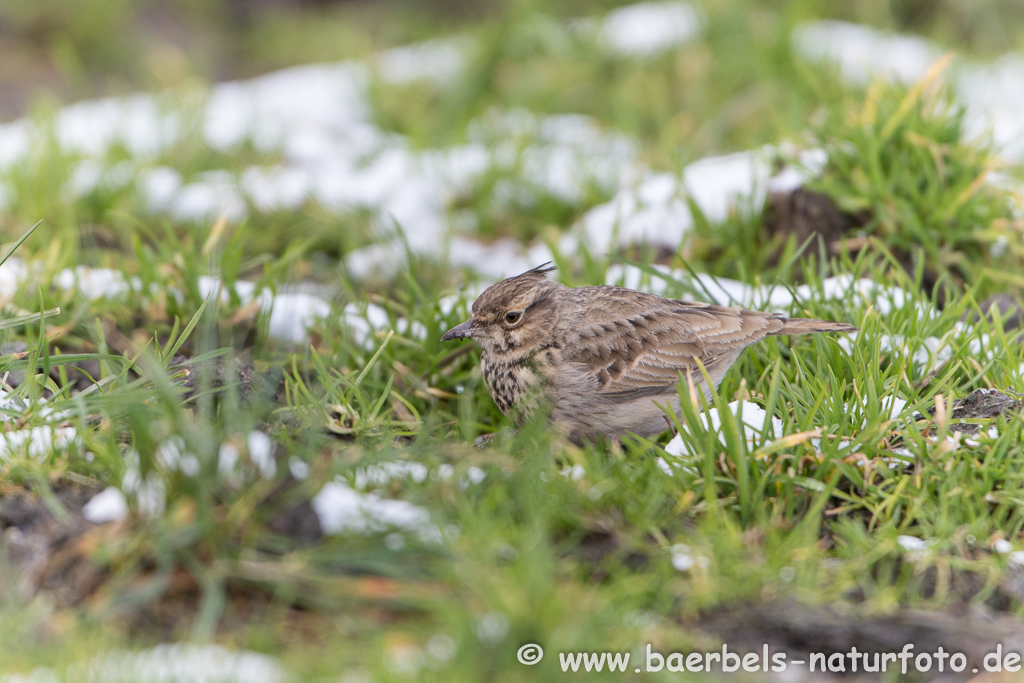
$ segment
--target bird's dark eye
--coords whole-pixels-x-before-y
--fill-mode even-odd
[[[521,311],[511,311],[506,313],[504,317],[504,321],[508,324],[516,324],[522,318],[523,312]]]

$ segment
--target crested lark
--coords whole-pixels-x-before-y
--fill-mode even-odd
[[[496,405],[519,425],[533,413],[543,399],[549,406],[551,418],[574,442],[617,437],[629,432],[648,437],[666,430],[667,420],[657,404],[668,405],[678,413],[679,399],[676,384],[681,373],[707,394],[711,392],[700,369],[701,363],[716,387],[745,347],[768,336],[857,330],[851,325],[673,299],[613,286],[569,287],[547,279],[545,274],[554,268],[542,266],[492,285],[472,305],[472,318],[446,332],[441,341],[471,337],[481,345],[481,371]]]

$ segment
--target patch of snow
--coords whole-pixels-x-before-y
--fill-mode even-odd
[[[490,280],[496,281],[517,275],[533,268],[535,264],[524,256],[518,242],[509,238],[501,239],[486,245],[475,240],[462,237],[453,237],[449,245],[449,262],[452,266],[468,268]]]
[[[668,476],[674,476],[676,470],[682,468],[681,464],[676,462],[670,463],[663,458],[659,456],[656,461],[659,468]]]
[[[221,444],[218,453],[218,472],[221,477],[229,477],[233,472],[240,458],[240,452],[237,446],[229,442],[225,442]]]
[[[310,473],[310,468],[309,464],[295,456],[292,456],[289,460],[289,472],[294,479],[301,481],[307,479]]]
[[[22,119],[11,123],[0,124],[0,170],[4,170],[14,164],[27,158],[32,145],[32,140],[35,129],[32,123],[27,119]]]
[[[150,472],[135,491],[139,510],[143,516],[152,519],[159,517],[163,514],[166,508],[166,487],[163,481],[157,473]]]
[[[0,296],[7,297],[11,297],[18,293],[23,285],[24,281],[32,275],[31,271],[22,260],[16,257],[11,257],[0,268]]]
[[[41,459],[56,451],[64,451],[79,443],[76,429],[72,427],[37,426],[8,432],[0,431],[0,461],[8,459],[13,455],[26,452],[30,458]]]
[[[65,269],[58,273],[54,281],[55,286],[65,289],[78,291],[85,299],[114,298],[123,297],[132,290],[141,288],[141,282],[136,277],[129,281],[121,271],[107,268],[92,268],[84,266],[77,266],[73,269]]]
[[[619,244],[645,243],[678,245],[684,235],[693,226],[693,218],[688,206],[685,202],[679,180],[668,174],[656,174],[644,180],[637,188],[621,190],[611,201],[596,206],[585,213],[578,224],[579,236],[567,235],[562,244],[563,249],[572,253],[572,239],[581,239],[593,254],[605,253]]]
[[[882,316],[918,303],[912,295],[897,286],[886,286],[872,280],[854,277],[850,274],[843,274],[823,280],[820,289],[809,285],[802,285],[789,289],[776,285],[755,286],[726,278],[718,278],[701,273],[695,279],[685,269],[672,269],[654,264],[652,268],[658,275],[649,279],[646,272],[634,266],[616,264],[609,267],[606,274],[606,282],[658,294],[664,293],[670,283],[676,282],[685,284],[698,293],[701,300],[722,305],[774,310],[783,309],[806,302],[825,300],[840,300],[873,308]],[[931,317],[937,316],[937,310],[926,305],[922,313]]]
[[[468,467],[467,473],[458,483],[460,488],[465,489],[472,485],[477,485],[483,482],[487,476],[485,471],[480,468],[475,466]]]
[[[824,171],[828,158],[827,152],[821,148],[799,149],[788,143],[783,143],[778,146],[779,157],[786,159],[795,159],[795,163],[788,164],[778,173],[768,180],[768,193],[788,193],[800,188],[810,180],[820,176]]]
[[[216,219],[222,216],[233,222],[241,221],[249,211],[238,187],[238,179],[228,171],[208,171],[198,175],[194,180],[180,188],[169,206],[170,213],[179,220],[197,222]]]
[[[312,194],[313,180],[308,170],[279,165],[267,168],[254,166],[243,170],[239,180],[239,187],[246,198],[257,210],[268,213],[279,210],[296,210],[302,207]]]
[[[591,208],[581,218],[577,227],[578,235],[569,234],[562,242],[562,249],[571,253],[574,239],[583,241],[592,254],[602,254],[615,247],[641,243],[666,246],[675,249],[695,223],[688,200],[698,207],[705,218],[712,223],[722,223],[734,212],[755,214],[761,212],[772,177],[769,159],[772,154],[772,147],[759,150],[703,159],[686,166],[679,177],[667,173],[644,174],[636,187],[624,187],[609,201]]]
[[[387,83],[401,85],[421,81],[430,81],[441,84],[446,84],[455,80],[462,74],[468,55],[476,49],[476,42],[470,37],[461,36],[447,39],[436,39],[391,49],[378,54],[376,58],[378,76]]]
[[[759,212],[767,189],[771,173],[766,150],[751,152],[741,152],[724,156],[706,158],[690,164],[683,170],[682,181],[691,200],[700,208],[706,219],[713,223],[724,222],[736,207],[737,198],[747,198],[751,200],[754,212]]]
[[[175,142],[180,134],[180,125],[177,117],[160,111],[160,106],[156,98],[142,93],[119,98],[107,98],[76,103],[65,107],[58,112],[55,121],[55,134],[62,148],[68,152],[97,157],[104,155],[114,146],[121,145],[136,158],[151,158]]]
[[[354,487],[359,490],[382,487],[396,479],[410,479],[417,484],[425,481],[429,473],[427,466],[421,463],[412,461],[394,461],[377,463],[356,469],[353,480]]]
[[[184,441],[180,436],[173,435],[158,445],[154,453],[157,462],[169,471],[180,471],[187,476],[194,477],[198,475],[200,470],[200,464],[197,457],[187,451]]]
[[[507,616],[501,612],[497,611],[493,611],[485,614],[474,621],[473,629],[477,636],[482,642],[489,643],[496,643],[502,641],[507,636],[510,625]]]
[[[612,52],[628,56],[650,56],[690,41],[699,34],[702,24],[701,17],[691,4],[677,1],[657,2],[650,1],[629,5],[610,11],[600,27],[600,37]]]
[[[896,419],[904,410],[908,402],[894,395],[891,395],[882,399],[883,405],[883,409],[888,408],[890,419]]]
[[[695,566],[696,562],[688,546],[681,544],[672,545],[671,552],[671,563],[676,570],[682,572],[687,572]]]
[[[430,521],[430,515],[426,509],[405,501],[382,498],[372,493],[364,493],[353,489],[343,480],[337,480],[325,485],[312,500],[312,505],[325,534],[333,535],[354,533],[366,535],[380,533],[393,529],[397,529],[416,533],[424,542],[438,542],[441,537],[440,532]]]
[[[907,535],[901,535],[897,537],[897,542],[905,551],[920,551],[926,549],[932,543],[918,537]]]
[[[812,60],[837,62],[843,78],[856,83],[865,83],[874,78],[887,78],[910,84],[920,80],[932,65],[940,59],[944,51],[937,45],[921,37],[893,34],[870,27],[838,21],[812,21],[797,27],[792,36],[794,50]],[[991,63],[980,63],[963,59],[957,60],[947,77],[967,112],[965,122],[968,134],[972,136],[991,134],[997,147],[1006,158],[1021,160],[1024,156],[1024,55],[1010,52]]]
[[[242,650],[236,651],[217,645],[181,644],[161,644],[151,649],[135,652],[113,652],[98,654],[89,661],[69,665],[66,680],[111,683],[146,681],[153,683],[170,683],[182,681],[209,683],[284,683],[288,678],[287,672],[275,658],[265,654]]]
[[[748,446],[753,446],[760,438],[761,434],[769,420],[769,415],[761,407],[749,402],[733,401],[728,406],[730,411],[739,421]],[[717,408],[711,408],[707,411],[700,413],[700,419],[707,429],[719,432],[719,439],[724,446],[727,442],[725,434],[721,432],[722,422],[721,417]],[[694,454],[678,433],[665,448],[666,452],[674,456],[690,456]],[[768,440],[777,439],[783,436],[783,422],[778,418],[771,415]],[[684,429],[689,433],[689,429],[684,425]]]
[[[821,20],[806,23],[797,27],[793,32],[792,39],[795,51],[813,60],[830,60],[838,63],[843,78],[858,83],[865,83],[878,76],[889,77],[909,85],[921,79],[930,67],[942,56],[942,52],[932,43],[922,38],[888,33],[866,26],[841,21]]]
[[[302,342],[308,338],[308,328],[319,319],[327,318],[332,308],[328,302],[317,296],[303,293],[281,292],[274,296],[268,326],[269,334],[276,338],[296,342]]]
[[[428,653],[435,661],[444,662],[450,661],[457,651],[457,644],[451,636],[443,633],[439,633],[432,636],[427,642],[426,649]]]
[[[76,199],[100,189],[109,190],[124,188],[131,184],[135,177],[136,171],[134,164],[125,160],[112,166],[103,164],[93,159],[86,159],[76,163],[66,184],[65,189],[72,199]]]
[[[274,445],[269,436],[259,431],[250,431],[246,439],[248,452],[250,459],[259,470],[261,475],[265,479],[273,479],[277,471],[277,466],[274,457]]]
[[[571,466],[566,466],[559,472],[562,476],[575,481],[582,479],[586,474],[585,469],[581,464],[577,463]]]
[[[479,484],[483,482],[486,477],[486,472],[480,468],[472,465],[467,471],[467,476],[472,484]]]
[[[613,198],[588,210],[570,232],[561,238],[559,245],[562,253],[574,253],[583,245],[594,255],[601,255],[617,247],[644,243],[676,249],[694,222],[688,201],[692,201],[710,222],[722,222],[735,212],[755,214],[761,211],[768,191],[781,189],[820,171],[826,161],[822,150],[794,151],[790,145],[777,148],[767,147],[757,150],[701,160],[686,167],[679,177],[665,173],[648,173],[631,161],[636,154],[623,145],[620,152],[595,155],[582,166],[593,169],[595,160],[607,159],[616,171],[605,174],[609,187],[620,188]],[[770,160],[779,150],[797,158],[801,168],[787,167],[781,176],[772,176]],[[543,262],[543,256],[550,254],[542,244],[539,252],[528,256],[527,263]],[[529,128],[529,117],[512,118],[520,128]],[[572,192],[565,188],[557,191],[571,199]],[[567,170],[559,174],[562,179],[573,177]],[[511,274],[513,268],[509,267],[500,275]],[[558,168],[546,162],[547,168]]]
[[[354,62],[343,62],[335,64],[318,64],[287,68],[249,80],[218,84],[211,93],[207,104],[203,133],[207,142],[217,149],[229,150],[249,139],[265,150],[280,145],[291,132],[298,129],[321,130],[327,133],[343,132],[353,125],[369,121],[370,111],[365,95],[368,76],[365,65]]]
[[[99,524],[126,519],[128,512],[127,501],[123,493],[116,487],[109,487],[92,498],[83,508],[82,513],[84,518],[88,521]]]
[[[415,320],[411,325],[406,318],[399,318],[393,322],[386,310],[374,304],[353,304],[346,305],[341,318],[342,325],[352,333],[357,343],[363,348],[368,350],[374,348],[378,337],[382,337],[386,331],[393,330],[398,334],[411,336],[417,339],[423,339],[426,335],[426,330],[422,324]]]
[[[176,170],[165,166],[155,166],[140,171],[136,180],[136,187],[144,202],[150,211],[155,213],[167,211],[183,183],[182,175]]]
[[[980,447],[984,440],[993,441],[999,438],[999,431],[997,427],[991,426],[983,433],[979,431],[977,435],[981,438],[964,438],[963,443],[968,446],[977,448]]]
[[[963,67],[956,81],[956,89],[961,101],[967,106],[966,127],[969,135],[991,134],[994,142],[1007,158],[1018,160],[1024,159],[1024,91],[1024,54],[1012,53],[1002,56],[992,64],[968,64]]]

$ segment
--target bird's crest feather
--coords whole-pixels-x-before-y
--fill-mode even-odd
[[[521,274],[517,278],[533,277],[542,278],[546,278],[546,274],[557,269],[557,266],[552,265],[553,262],[549,261],[538,266]]]

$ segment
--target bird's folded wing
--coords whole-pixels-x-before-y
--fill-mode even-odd
[[[702,383],[701,364],[714,376],[717,365],[723,362],[731,363],[744,347],[779,329],[782,323],[775,315],[680,301],[625,315],[614,316],[606,311],[604,321],[599,310],[589,314],[578,332],[578,338],[565,348],[563,359],[568,362],[581,364],[585,373],[590,374],[595,391],[611,399],[629,399],[673,393],[679,376],[692,376],[695,383]]]

